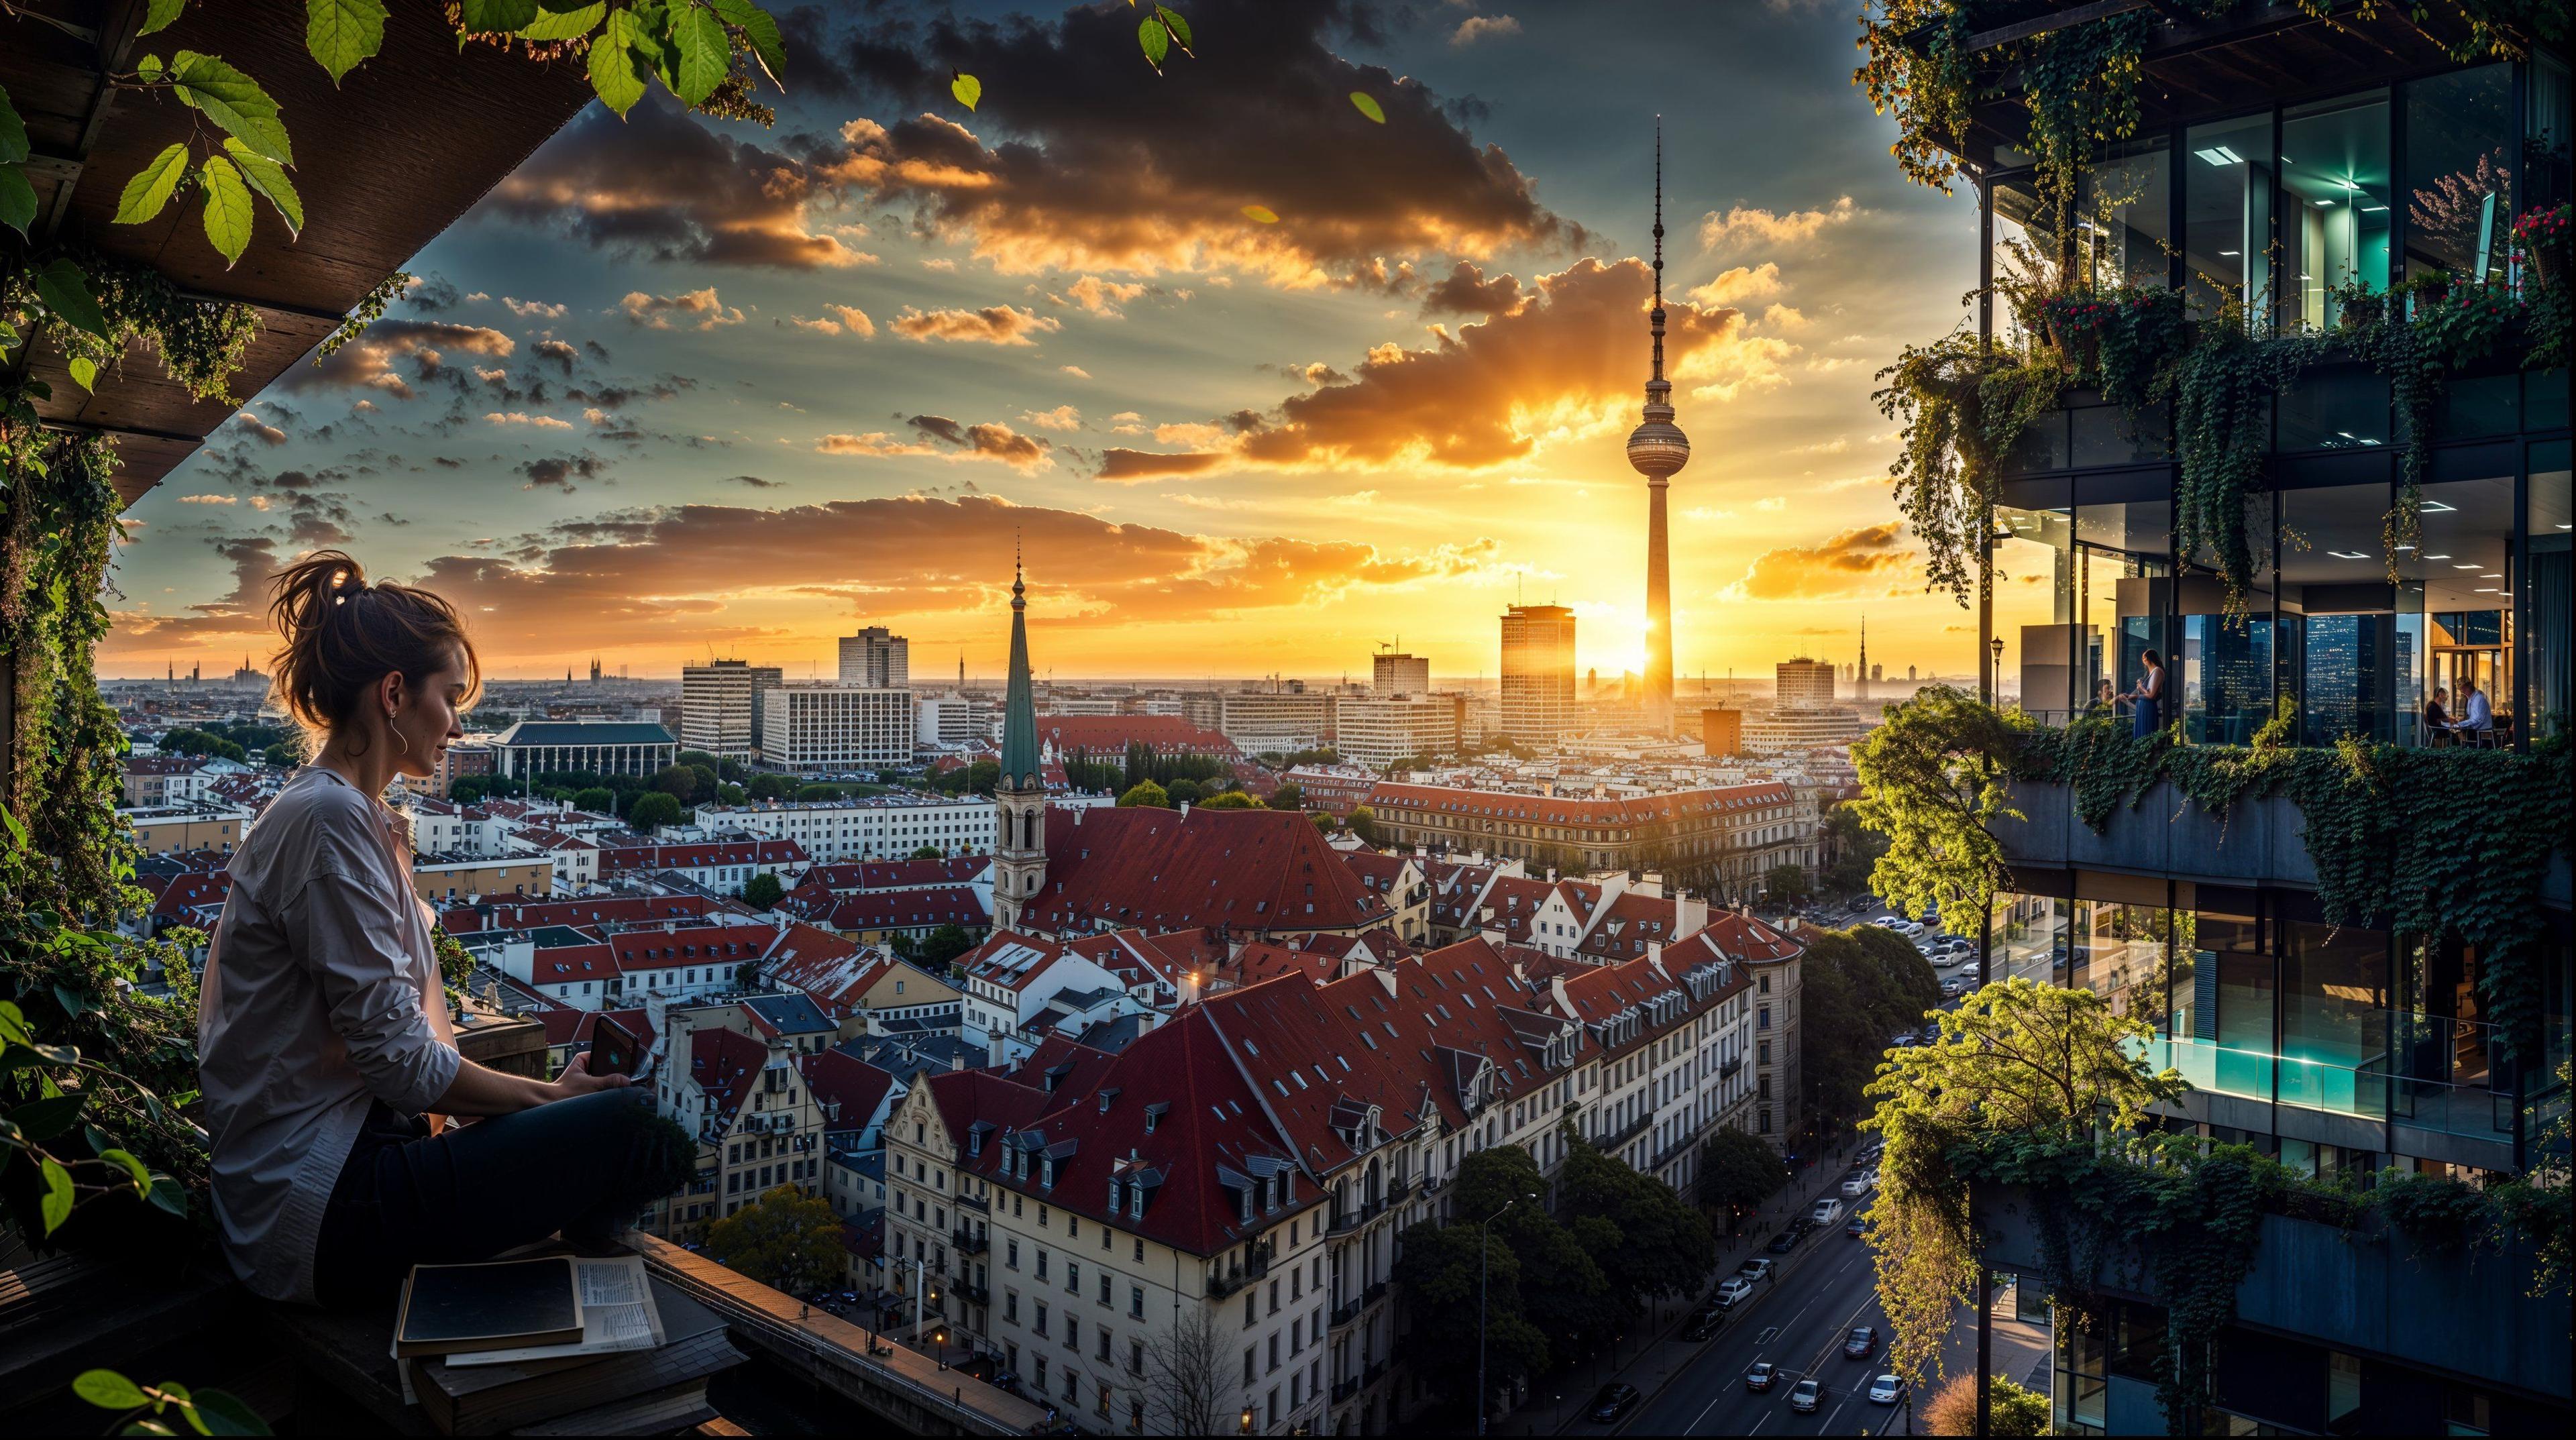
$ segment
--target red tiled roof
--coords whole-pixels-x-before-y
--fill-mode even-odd
[[[224,904],[232,885],[229,871],[199,871],[168,877],[161,887],[151,911],[155,919],[176,920],[195,907]]]
[[[617,963],[607,944],[586,944],[537,949],[532,956],[531,983],[539,986],[577,983],[594,980],[604,981],[618,976]]]
[[[1093,809],[1049,814],[1046,883],[1024,914],[1024,923],[1039,929],[1089,929],[1100,923],[1166,929],[1222,923],[1239,930],[1360,930],[1388,919],[1384,901],[1363,887],[1307,820],[1296,812],[1194,809],[1185,814],[1151,807]]]
[[[690,1077],[708,1097],[711,1106],[702,1132],[719,1135],[729,1130],[743,1102],[759,1084],[758,1078],[768,1058],[767,1046],[745,1034],[717,1027],[707,1027],[692,1031]]]
[[[556,925],[582,927],[606,923],[637,924],[658,921],[696,919],[715,912],[739,908],[703,896],[689,895],[603,897],[522,903],[505,903],[449,909],[440,923],[453,934],[484,930],[524,930]]]
[[[672,929],[627,931],[609,937],[606,943],[620,972],[660,970],[685,966],[737,966],[762,959],[785,932],[758,925],[716,925]]]
[[[1590,927],[1576,949],[1583,954],[1611,960],[1625,960],[1645,955],[1651,943],[1671,944],[1677,936],[1677,903],[1672,897],[1656,898],[1630,890],[1610,902],[1606,910],[1592,918]]]
[[[1544,796],[1381,781],[1372,791],[1369,803],[1374,811],[1441,812],[1527,823],[1628,826],[1769,805],[1787,804],[1791,797],[1787,786],[1773,783],[1698,789],[1641,797],[1606,797]]]
[[[895,1084],[894,1074],[835,1048],[800,1056],[797,1063],[818,1106],[838,1106],[837,1113],[826,1107],[826,1133],[862,1129]]]
[[[797,888],[801,892],[815,886],[830,894],[955,886],[971,882],[991,867],[991,858],[983,857],[853,862],[816,865],[804,873]]]
[[[832,929],[845,932],[922,928],[952,923],[973,930],[990,925],[991,914],[977,892],[966,886],[932,889],[895,890],[841,895],[822,905],[801,898],[792,912]]]

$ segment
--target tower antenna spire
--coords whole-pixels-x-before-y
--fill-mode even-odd
[[[1667,319],[1661,292],[1663,257],[1661,115],[1655,116],[1653,239],[1650,378],[1645,387],[1641,422],[1628,438],[1625,457],[1646,480],[1649,492],[1646,581],[1647,649],[1644,678],[1645,717],[1649,730],[1670,734],[1673,720],[1673,621],[1670,595],[1666,495],[1670,480],[1690,459],[1689,441],[1678,425],[1664,368],[1664,343]]]

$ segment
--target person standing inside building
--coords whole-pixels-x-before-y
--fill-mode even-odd
[[[2142,738],[2162,729],[2161,704],[2164,691],[2165,672],[2159,653],[2152,648],[2142,654],[2143,670],[2141,680],[2129,697],[2134,701],[2134,736]]]
[[[559,1231],[575,1245],[604,1246],[646,1202],[685,1183],[693,1147],[622,1074],[593,1075],[579,1056],[551,1083],[498,1072],[462,1057],[455,1045],[427,908],[413,893],[409,828],[380,797],[395,777],[430,778],[480,687],[476,655],[452,606],[428,590],[367,582],[356,560],[324,550],[285,569],[272,583],[271,615],[284,637],[273,667],[275,696],[306,731],[309,761],[287,781],[231,862],[232,885],[210,946],[199,998],[200,1073],[211,1145],[213,1206],[227,1259],[249,1289],[266,1298],[341,1306],[388,1298],[414,1263],[474,1262]],[[485,1118],[461,1127],[444,1126],[446,1116]]]

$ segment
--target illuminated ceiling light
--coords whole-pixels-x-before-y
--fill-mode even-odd
[[[2482,569],[2482,566],[2475,564],[2456,564],[2452,567],[2456,570],[2469,571],[2474,571]],[[2445,557],[2434,557],[2437,558],[2447,558]]]
[[[2375,205],[2358,206],[2365,213],[2385,213],[2388,209],[2387,205]]]
[[[2472,593],[2483,594],[2493,594],[2498,593],[2496,587],[2479,587]]]
[[[2216,147],[2199,149],[2193,153],[2211,165],[2221,167],[2242,163],[2243,157],[2234,152],[2231,147],[2221,145]]]
[[[2563,522],[2555,523],[2554,528],[2561,530],[2571,530],[2571,524]]]
[[[2226,256],[2231,257],[2240,255],[2241,252],[2237,250],[2223,250],[2218,253],[2222,256]]]
[[[2484,579],[2489,579],[2500,580],[2502,577],[2500,573],[2491,572],[2482,574],[2478,577]]]
[[[2439,554],[2429,554],[2422,557],[2428,560],[2447,560],[2453,558],[2447,553],[2441,553]]]
[[[2422,513],[2454,513],[2457,508],[2442,502],[2430,500],[2424,500],[2419,503],[2419,508]]]
[[[2344,179],[2334,182],[2341,185],[2347,191],[2358,191],[2360,188],[2356,183],[2349,179]]]
[[[2369,558],[2366,554],[2359,552],[2346,552],[2329,550],[2327,553],[2332,557],[2345,560],[2364,560]]]

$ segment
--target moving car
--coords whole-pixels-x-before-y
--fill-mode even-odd
[[[1861,1326],[1850,1331],[1844,1347],[1845,1356],[1855,1359],[1867,1359],[1873,1355],[1878,1345],[1879,1336],[1875,1327]]]
[[[1893,1405],[1902,1397],[1903,1383],[1899,1376],[1889,1373],[1878,1376],[1872,1383],[1868,1392],[1868,1399],[1875,1404]]]
[[[1841,1194],[1847,1198],[1858,1198],[1868,1191],[1867,1171],[1856,1168],[1845,1176],[1840,1186]]]
[[[1745,1374],[1746,1388],[1752,1392],[1765,1392],[1772,1388],[1778,1373],[1777,1367],[1773,1362],[1763,1361],[1753,1365]]]
[[[1822,1392],[1820,1382],[1811,1378],[1798,1381],[1789,1394],[1789,1405],[1794,1413],[1814,1413],[1819,1407]]]
[[[1840,1223],[1847,1207],[1838,1199],[1827,1198],[1816,1201],[1807,1217],[1811,1226],[1820,1227]]]
[[[1634,1407],[1640,1397],[1640,1392],[1632,1385],[1622,1382],[1613,1382],[1605,1385],[1596,1395],[1590,1413],[1590,1418],[1598,1424],[1614,1421]]]
[[[1722,1281],[1717,1288],[1712,1302],[1721,1308],[1728,1309],[1750,1297],[1753,1287],[1751,1281],[1738,1276]]]
[[[1954,979],[1942,982],[1940,993],[1944,1000],[1955,1000],[1965,993],[1966,986],[1959,980]]]
[[[1712,1301],[1703,1304],[1691,1316],[1682,1329],[1683,1338],[1690,1341],[1703,1341],[1715,1335],[1725,1324],[1727,1307]]]
[[[1803,1237],[1804,1231],[1792,1226],[1780,1232],[1765,1246],[1769,1253],[1776,1255],[1785,1255],[1793,1251]]]
[[[1755,1283],[1776,1278],[1774,1272],[1776,1262],[1766,1257],[1755,1257],[1742,1263],[1736,1273],[1744,1280]]]
[[[1848,1221],[1845,1227],[1845,1233],[1849,1236],[1856,1238],[1864,1236],[1868,1227],[1867,1222],[1861,1213],[1855,1212]]]

